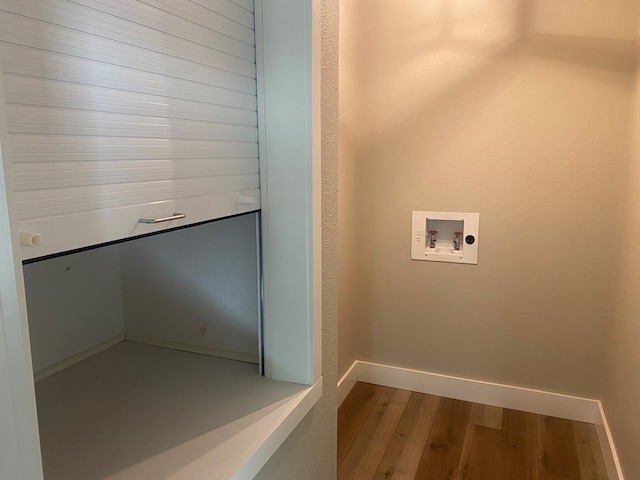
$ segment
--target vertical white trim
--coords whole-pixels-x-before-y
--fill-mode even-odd
[[[265,375],[271,378],[304,384],[312,384],[321,376],[321,276],[319,114],[319,96],[316,91],[319,87],[319,0],[284,0],[277,2],[256,0],[256,43],[258,82],[260,161],[261,172],[263,305]]]
[[[337,406],[340,406],[356,384],[358,380],[358,361],[354,361],[354,362],[348,370],[342,377],[339,381],[337,387]]]
[[[264,79],[265,75],[263,43],[263,4],[262,0],[256,0],[254,8],[255,30],[257,103],[259,161],[260,179],[261,205],[259,232],[261,254],[259,260],[261,322],[260,335],[262,364],[261,368],[262,374],[269,378],[272,376],[270,356],[265,352],[269,349],[264,345],[271,334],[269,330],[270,324],[266,319],[264,308],[264,289],[265,263],[264,259],[267,224],[267,217],[269,209],[269,190],[266,141],[268,127],[265,112],[265,84]]]
[[[615,446],[615,444],[606,416],[602,403],[598,400],[598,418],[595,423],[596,430],[603,456],[609,480],[624,480],[624,476]]]
[[[20,442],[17,422],[20,422],[21,418],[16,418],[14,413],[16,409],[14,402],[12,385],[7,356],[5,347],[6,343],[3,330],[4,322],[4,317],[3,310],[0,304],[0,478],[25,478],[21,473],[23,470],[20,459]]]
[[[10,162],[7,153],[7,127],[5,113],[4,95],[0,70],[0,246],[0,340],[0,389],[3,393],[0,397],[0,446],[3,450],[0,456],[0,478],[9,478],[17,480],[38,480],[43,478],[42,465],[40,454],[34,386],[27,319],[26,302],[22,268],[19,253],[19,233],[13,218],[11,176]]]
[[[265,373],[263,347],[263,295],[262,261],[261,230],[261,217],[259,212],[255,217],[256,247],[256,268],[257,276],[256,281],[257,285],[258,303],[257,315],[258,349],[258,366],[260,375],[264,375]]]
[[[310,375],[314,382],[318,381],[322,375],[322,281],[321,192],[321,143],[322,139],[321,124],[321,13],[319,0],[312,0],[311,7],[311,74],[309,88],[311,92],[311,158],[311,176],[310,181],[311,197],[311,210],[309,214],[312,220],[312,263],[311,267],[312,271],[312,315],[313,323],[312,336],[310,348],[313,352],[313,363]]]

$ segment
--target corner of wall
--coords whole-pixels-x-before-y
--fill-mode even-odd
[[[359,0],[344,0],[339,3],[340,16],[339,69],[338,162],[339,187],[338,212],[338,268],[340,272],[338,283],[338,320],[339,324],[338,341],[338,372],[341,376],[360,355],[360,344],[358,300],[358,284],[359,252],[357,231],[353,226],[357,224],[360,208],[358,200],[358,168],[360,147],[361,73],[360,23],[359,12],[360,4]]]
[[[640,478],[640,460],[637,455],[640,445],[637,426],[639,421],[637,407],[640,400],[640,336],[640,327],[637,320],[640,315],[640,254],[635,246],[640,232],[640,133],[640,72],[636,69],[635,88],[631,106],[627,151],[625,183],[620,202],[620,228],[616,236],[618,251],[612,296],[612,305],[605,344],[602,406],[606,429],[599,428],[599,435],[609,438],[621,480],[623,470],[627,478]]]

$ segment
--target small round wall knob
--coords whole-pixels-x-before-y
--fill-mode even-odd
[[[19,228],[19,234],[20,246],[25,247],[36,247],[42,245],[42,236],[38,233],[21,230]]]
[[[470,245],[472,245],[475,241],[475,237],[472,235],[467,235],[465,238],[465,242]]]

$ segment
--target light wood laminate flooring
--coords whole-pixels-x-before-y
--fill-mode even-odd
[[[405,479],[446,480],[607,480],[607,476],[594,425],[513,410],[494,407],[358,382],[338,410],[338,479],[371,480]]]

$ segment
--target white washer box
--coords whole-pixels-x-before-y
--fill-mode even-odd
[[[422,211],[412,211],[412,231],[411,254],[412,260],[421,260],[456,263],[477,264],[478,258],[478,251],[479,213],[442,212]]]

